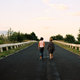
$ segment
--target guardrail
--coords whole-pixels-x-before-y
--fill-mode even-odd
[[[0,52],[3,52],[4,50],[8,51],[10,49],[16,48],[15,49],[19,47],[29,43],[32,42],[37,42],[33,40],[31,41],[18,43],[5,44],[0,45]]]
[[[73,44],[60,41],[58,41],[54,40],[53,42],[61,43],[62,44],[68,46],[73,49],[73,48],[80,51],[80,44]]]

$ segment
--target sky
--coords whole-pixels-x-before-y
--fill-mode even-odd
[[[45,38],[43,39],[48,41],[51,36],[56,36],[54,35],[60,34],[65,37],[66,34],[72,34],[76,38],[79,32],[80,24],[80,0],[0,0],[0,32],[4,31],[2,32],[8,31],[8,29],[12,28],[13,31],[19,31],[24,33],[28,33],[35,32],[38,37],[38,38],[43,37]]]

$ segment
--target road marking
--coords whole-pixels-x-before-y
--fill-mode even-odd
[[[61,80],[60,77],[60,76],[57,70],[55,62],[52,60],[53,61],[48,61],[47,64],[47,79],[50,80]]]

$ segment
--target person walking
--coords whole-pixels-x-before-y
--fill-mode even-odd
[[[43,59],[43,55],[45,44],[46,43],[42,40],[45,38],[41,37],[39,43],[38,42],[38,46],[40,53],[40,59]]]
[[[49,53],[49,56],[50,60],[53,59],[53,53],[55,49],[54,43],[52,42],[53,40],[51,37],[50,40],[48,41],[50,41],[47,48]]]

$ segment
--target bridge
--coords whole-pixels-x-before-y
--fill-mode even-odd
[[[68,46],[73,49],[73,48],[77,50],[77,48],[80,52],[80,44],[76,44],[68,43],[56,40],[53,41],[61,44],[62,44],[66,46]]]
[[[18,52],[16,52],[16,53],[5,58],[0,60],[0,79],[3,80],[80,80],[80,56],[77,55],[62,48],[57,45],[55,45],[54,59],[53,60],[49,60],[49,55],[47,49],[48,42],[46,42],[46,46],[44,50],[44,59],[42,60],[39,59],[39,52],[37,46],[38,48],[38,43],[33,44],[33,45],[22,50]]]
[[[0,52],[3,52],[4,51],[4,47],[7,52],[10,48],[11,49],[15,48],[16,49],[18,47],[22,46],[31,42],[37,42],[33,40],[34,41],[30,41],[18,43],[5,44],[0,45]]]

